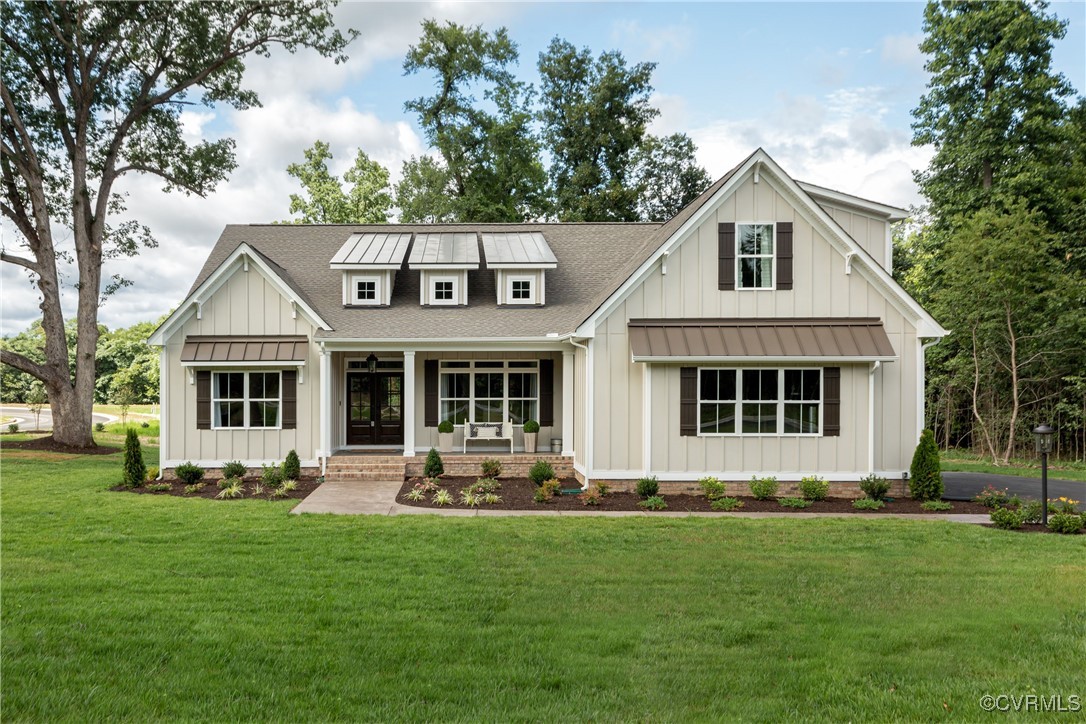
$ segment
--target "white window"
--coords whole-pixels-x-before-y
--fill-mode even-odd
[[[212,419],[214,428],[278,428],[280,424],[281,400],[281,376],[279,371],[271,372],[214,372],[212,382]]]
[[[699,370],[699,435],[817,435],[821,433],[821,381],[822,373],[820,369],[763,369],[759,368],[733,369],[704,368]]]
[[[536,304],[535,284],[532,277],[507,277],[507,304]]]
[[[737,252],[736,256],[737,270],[737,289],[771,289],[775,287],[774,254],[775,256],[774,224],[737,224]]]
[[[458,288],[456,277],[438,277],[431,280],[431,304],[438,305],[454,305],[458,304]]]
[[[351,278],[351,303],[358,305],[377,305],[381,304],[380,281],[378,277],[370,276],[362,276],[356,275]]]
[[[521,424],[530,419],[538,419],[538,361],[494,361],[481,360],[477,361],[442,361],[440,365],[439,402],[440,421],[449,420],[458,426],[469,422],[503,422],[510,419],[515,424]]]

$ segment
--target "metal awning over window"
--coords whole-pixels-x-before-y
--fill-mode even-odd
[[[635,362],[782,362],[788,363],[893,361],[898,358],[879,318],[740,318],[731,319],[634,319],[628,325],[632,355]]]
[[[188,367],[199,366],[300,366],[305,364],[308,342],[306,336],[187,336],[181,353],[181,364]]]

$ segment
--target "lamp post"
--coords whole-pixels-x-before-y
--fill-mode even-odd
[[[1047,465],[1047,459],[1048,455],[1052,450],[1054,429],[1047,424],[1043,424],[1034,429],[1034,433],[1037,452],[1041,453],[1042,463],[1041,494],[1042,494],[1042,522],[1047,528],[1048,518]]]

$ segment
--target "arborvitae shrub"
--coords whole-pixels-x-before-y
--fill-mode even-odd
[[[555,478],[555,472],[553,466],[549,463],[543,460],[537,460],[529,470],[528,477],[535,485],[540,486],[546,481]]]
[[[920,500],[937,500],[942,498],[944,489],[941,472],[938,448],[933,433],[930,429],[925,429],[922,434],[911,463],[909,485],[911,497]]]
[[[301,474],[300,460],[296,451],[292,448],[288,453],[282,465],[282,471],[284,479],[289,480],[297,480]]]
[[[430,448],[424,467],[424,476],[428,478],[434,478],[438,477],[444,473],[444,468],[442,460],[439,453],[435,448]]]
[[[129,487],[138,487],[144,483],[146,478],[146,467],[142,458],[141,447],[138,436],[134,428],[128,428],[126,435],[124,457],[124,484]]]

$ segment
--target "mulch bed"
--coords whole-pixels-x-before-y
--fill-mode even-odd
[[[45,437],[22,441],[9,441],[5,440],[1,443],[3,448],[54,452],[77,455],[101,455],[114,454],[120,452],[120,448],[115,447],[97,446],[85,448],[74,447],[57,443],[52,436]]]
[[[201,490],[187,495],[184,491],[187,484],[178,480],[157,481],[165,482],[171,485],[169,490],[158,491],[150,490],[145,487],[135,488],[129,488],[122,485],[113,486],[110,490],[120,492],[125,492],[148,495],[169,495],[188,498],[196,498],[215,499],[220,491],[217,480],[204,480],[205,485]],[[268,500],[303,499],[315,490],[319,485],[315,477],[305,477],[297,479],[297,489],[289,491],[285,497],[273,498],[268,488],[261,494],[254,494],[252,490],[254,485],[260,482],[260,477],[247,477],[243,479],[245,486],[245,493],[241,498],[227,499],[221,499],[227,502],[234,500],[255,499]]]
[[[635,493],[613,492],[602,498],[598,506],[587,506],[573,494],[554,498],[543,504],[534,502],[536,486],[527,478],[499,478],[502,487],[499,493],[503,502],[493,505],[480,505],[479,509],[520,510],[567,510],[642,511],[639,497]],[[858,513],[931,514],[920,507],[920,502],[910,499],[888,500],[884,508],[876,511],[861,511],[853,508],[851,499],[832,498],[814,502],[809,508],[798,509],[782,506],[775,500],[760,501],[751,497],[735,496],[745,504],[737,512]],[[468,508],[459,502],[461,489],[476,481],[475,477],[445,477],[440,478],[439,486],[449,490],[456,502],[450,506],[438,506],[432,502],[433,495],[428,495],[425,501],[411,502],[405,495],[421,480],[417,478],[406,480],[397,495],[397,503],[425,508]],[[713,512],[707,499],[703,495],[685,494],[664,494],[668,512]],[[990,509],[973,502],[953,502],[953,510],[936,512],[947,514],[978,513],[987,515]],[[562,488],[580,488],[575,479],[562,479]]]

